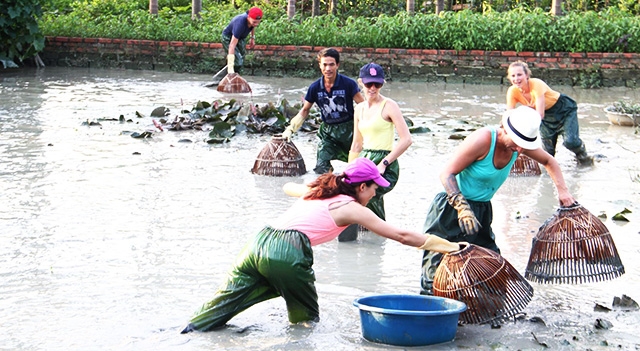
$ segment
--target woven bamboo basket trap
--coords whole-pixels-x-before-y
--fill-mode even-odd
[[[255,174],[271,176],[299,176],[306,173],[306,167],[303,159],[299,151],[293,142],[287,140],[279,135],[275,135],[263,148],[260,152],[255,161],[251,172]]]
[[[462,323],[471,324],[480,324],[503,320],[516,315],[530,302],[533,295],[533,288],[508,261],[496,252],[476,245],[471,244],[458,251],[444,255],[435,274],[433,286],[433,295],[450,298],[464,302],[467,306],[467,310],[461,313],[459,319]]]
[[[226,75],[220,82],[217,88],[217,91],[227,93],[248,93],[252,91],[250,86],[248,82],[237,73],[232,73]]]
[[[523,154],[519,154],[510,171],[510,175],[515,176],[534,176],[541,175],[541,169],[539,163],[527,156]]]
[[[582,206],[576,203],[572,206],[558,209],[555,214],[542,225],[533,240],[531,251],[525,274],[526,279],[540,283],[583,283],[609,280],[621,276],[625,271],[610,233],[602,221]]]

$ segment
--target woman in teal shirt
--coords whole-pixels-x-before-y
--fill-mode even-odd
[[[429,209],[423,231],[456,242],[464,241],[484,247],[500,253],[491,226],[493,216],[491,199],[509,175],[510,170],[519,153],[526,155],[543,165],[552,179],[558,192],[559,201],[562,206],[568,206],[576,202],[564,182],[562,173],[556,160],[541,148],[541,138],[539,132],[540,118],[534,109],[522,106],[504,114],[500,127],[485,127],[472,132],[459,146],[440,174],[440,178],[445,191],[437,194]],[[431,295],[434,274],[443,255],[425,250],[422,263],[421,294]]]

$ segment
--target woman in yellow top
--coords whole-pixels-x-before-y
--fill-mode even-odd
[[[349,162],[358,157],[364,157],[373,161],[384,178],[391,183],[389,187],[378,187],[376,194],[369,202],[367,206],[380,218],[385,220],[385,214],[383,196],[393,189],[399,178],[399,166],[397,158],[405,152],[412,143],[410,132],[398,105],[395,101],[381,95],[380,91],[384,83],[384,70],[380,65],[373,63],[368,63],[361,68],[358,81],[365,96],[365,100],[357,105],[354,112],[354,134],[349,156]],[[397,132],[399,139],[394,145],[395,132]]]
[[[584,144],[579,135],[579,126],[577,116],[577,103],[570,97],[553,90],[543,81],[537,78],[531,78],[531,72],[527,64],[521,61],[516,61],[509,66],[507,75],[512,85],[507,92],[507,109],[514,109],[518,103],[535,109],[540,115],[542,119],[540,130],[544,149],[553,156],[555,155],[557,140],[559,135],[563,136],[563,144],[566,148],[575,153],[577,160],[582,164],[588,165],[593,164],[593,158],[588,155]]]

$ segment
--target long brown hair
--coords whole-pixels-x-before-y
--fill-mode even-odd
[[[332,173],[325,173],[308,185],[310,189],[304,197],[305,200],[326,199],[342,194],[352,196],[355,200],[356,196],[356,188],[364,182],[348,184],[344,180],[345,176],[342,174],[337,175]],[[371,180],[364,183],[369,186],[375,182]]]

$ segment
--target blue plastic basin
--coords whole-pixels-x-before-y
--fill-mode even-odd
[[[399,294],[388,294],[364,297],[356,299],[353,304],[359,308],[363,338],[367,340],[374,342],[400,346],[418,346],[436,344],[454,340],[457,330],[459,314],[465,311],[467,307],[465,303],[455,300],[441,297],[431,296]]]

